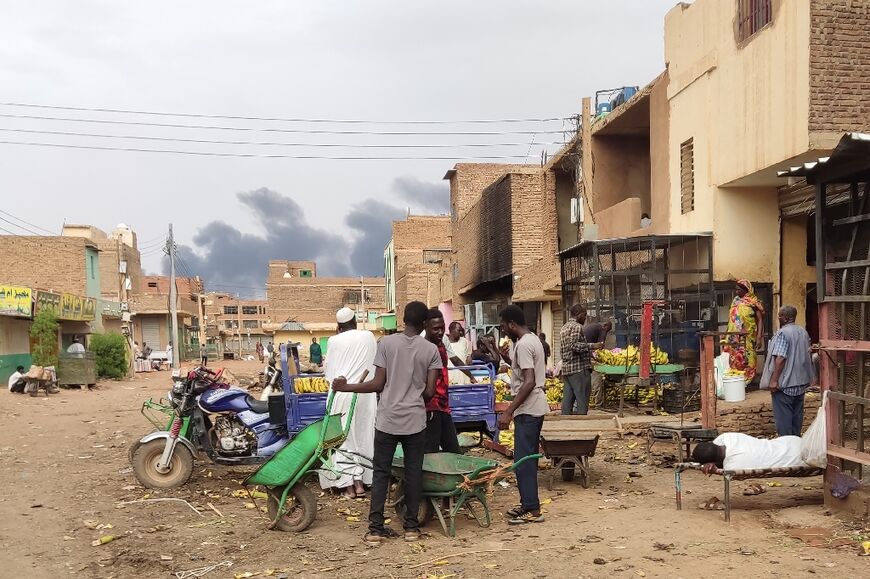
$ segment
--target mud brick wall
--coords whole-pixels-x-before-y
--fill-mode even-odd
[[[300,322],[324,323],[335,322],[335,312],[345,306],[355,309],[360,292],[360,278],[329,278],[325,277],[307,278],[294,277],[287,279],[273,279],[267,285],[267,310],[273,323],[282,323],[289,320]],[[381,278],[364,278],[367,299],[364,309],[381,312],[385,311],[385,279]]]
[[[85,251],[86,240],[82,238],[53,236],[0,236],[0,283],[53,291],[59,293],[66,292],[84,296],[87,288],[86,283]]]
[[[823,131],[838,132],[870,130],[870,25],[870,3],[865,0],[811,0],[810,56],[810,94],[809,131]]]
[[[743,403],[732,404],[719,401],[717,405],[717,414],[716,425],[720,433],[729,432],[738,432],[758,437],[776,437],[776,430],[771,401],[769,395],[755,395],[759,400],[752,403],[748,400]],[[808,393],[805,398],[804,422],[803,433],[815,418],[820,404],[820,397],[816,394]]]

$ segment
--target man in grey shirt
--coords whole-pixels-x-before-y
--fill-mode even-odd
[[[514,462],[523,458],[538,452],[540,435],[545,414],[550,411],[545,392],[546,371],[544,350],[540,339],[528,329],[523,311],[517,305],[510,305],[500,312],[501,332],[512,340],[512,346],[501,349],[501,356],[512,366],[511,381],[511,391],[514,397],[507,410],[500,414],[498,420],[498,429],[508,429],[513,419],[515,434]],[[522,505],[508,511],[508,524],[520,524],[543,521],[538,492],[538,460],[528,460],[517,467],[515,472]]]
[[[767,388],[771,391],[773,410],[778,436],[800,436],[804,417],[804,397],[808,386],[816,382],[815,368],[812,361],[810,337],[805,329],[795,324],[797,312],[795,307],[788,305],[781,307],[778,313],[780,328],[770,341],[761,381],[761,388]]]
[[[426,421],[425,403],[434,396],[438,375],[444,367],[437,347],[419,335],[428,315],[428,306],[416,300],[405,305],[403,319],[405,327],[403,332],[384,337],[379,341],[374,361],[375,375],[372,380],[358,384],[348,384],[344,376],[337,377],[331,386],[335,392],[380,393],[375,423],[375,431],[369,531],[365,536],[366,543],[377,546],[386,538],[398,537],[397,533],[385,525],[384,510],[391,474],[392,461],[397,447],[401,442],[404,458],[405,480],[404,496],[405,510],[404,523],[405,541],[416,541],[420,536],[418,516],[419,505],[422,495],[422,469],[424,453]]]

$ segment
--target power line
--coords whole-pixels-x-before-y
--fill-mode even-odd
[[[237,120],[246,120],[276,122],[351,124],[480,124],[548,122],[569,120],[569,117],[519,118],[499,119],[432,120],[391,120],[300,118],[264,117],[209,114],[181,113],[102,108],[62,106],[27,103],[0,102],[2,106],[86,112],[112,113],[145,115],[167,117],[202,118]]]
[[[44,147],[106,151],[117,151],[172,154],[211,157],[263,158],[314,160],[388,160],[392,161],[407,160],[455,161],[459,159],[468,160],[492,160],[525,159],[527,155],[517,155],[465,156],[405,156],[401,157],[391,156],[332,156],[238,153],[232,153],[155,149],[146,149],[130,147],[117,147],[90,145],[80,145],[42,142],[12,141],[2,140],[0,144],[10,145]]]
[[[23,129],[0,127],[0,131],[33,134],[118,139],[130,139],[154,141],[211,144],[244,145],[263,146],[350,148],[400,148],[424,148],[454,148],[469,147],[473,148],[511,146],[526,146],[525,142],[495,143],[433,144],[409,144],[405,145],[336,143],[309,143],[258,141],[240,141],[160,137],[140,135],[120,135],[43,130]],[[565,142],[542,142],[537,145],[563,145]]]
[[[13,226],[28,232],[35,235],[39,236],[40,234],[26,227],[17,224],[1,216],[0,215],[0,220],[1,220]]]
[[[4,210],[0,209],[0,213],[2,213],[16,220],[26,224],[37,229],[48,233],[52,235],[57,235],[57,233],[34,224],[20,218]]]
[[[255,132],[267,132],[301,134],[358,135],[379,135],[383,136],[416,135],[423,135],[432,136],[436,135],[455,136],[459,135],[476,136],[511,135],[562,134],[566,132],[562,130],[526,130],[504,131],[377,131],[357,130],[307,129],[240,127],[233,127],[218,125],[200,125],[169,123],[158,123],[139,121],[127,121],[104,119],[85,119],[62,117],[47,117],[43,116],[0,113],[1,118],[11,118],[70,122],[133,126],[146,126],[168,128],[199,129],[206,129]]]

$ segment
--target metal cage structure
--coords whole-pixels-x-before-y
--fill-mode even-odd
[[[828,470],[826,479],[829,486],[838,470],[864,482],[870,482],[870,425],[868,421],[870,410],[870,134],[846,133],[830,156],[778,173],[780,177],[805,178],[807,184],[815,186],[815,245],[820,345],[820,380],[822,389],[828,391],[827,420],[828,444]]]
[[[586,306],[589,319],[612,322],[618,348],[639,344],[642,309],[645,302],[662,302],[655,310],[652,341],[676,360],[682,350],[699,351],[698,331],[715,329],[717,325],[717,309],[715,285],[713,278],[712,234],[688,235],[660,235],[589,241],[585,241],[561,252],[563,303],[566,309],[576,302]]]

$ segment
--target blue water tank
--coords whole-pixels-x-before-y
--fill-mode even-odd
[[[600,115],[609,113],[612,109],[610,102],[604,102],[597,105],[596,115]]]

